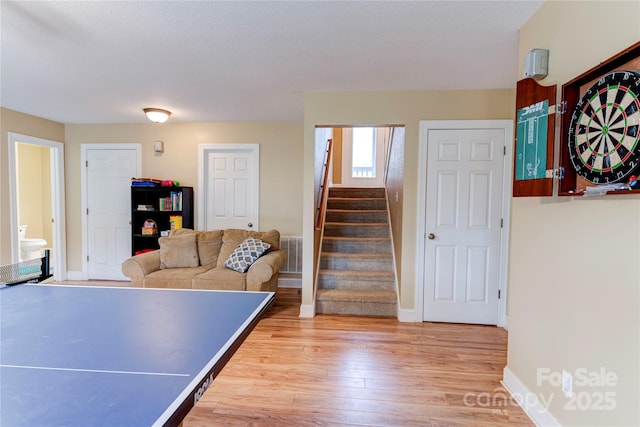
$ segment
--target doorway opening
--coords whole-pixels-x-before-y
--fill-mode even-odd
[[[64,200],[64,145],[60,142],[8,132],[9,171],[11,242],[11,257],[13,263],[29,259],[50,248],[50,272],[55,280],[66,280],[66,238]]]

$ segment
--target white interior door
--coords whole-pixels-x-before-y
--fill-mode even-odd
[[[433,321],[484,324],[498,324],[498,296],[501,262],[501,227],[503,188],[505,129],[429,129],[426,137],[427,147],[426,208],[425,213],[423,321]]]
[[[204,221],[200,229],[209,230],[233,228],[258,230],[259,182],[259,153],[257,144],[245,144],[241,145],[229,144],[229,145],[214,147],[204,150],[204,178],[204,198],[202,202],[204,210],[201,216]]]
[[[85,151],[86,161],[87,239],[86,268],[87,279],[108,280],[128,280],[121,272],[122,262],[131,255],[131,208],[130,181],[132,177],[140,176],[138,150],[115,148],[92,148]]]

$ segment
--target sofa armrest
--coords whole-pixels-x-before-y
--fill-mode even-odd
[[[126,276],[132,279],[132,286],[143,286],[143,280],[145,276],[155,271],[160,270],[160,251],[156,250],[131,257],[125,260],[122,265],[122,273]]]
[[[275,250],[267,253],[254,262],[247,271],[246,284],[246,291],[263,291],[263,283],[269,282],[273,277],[273,276],[278,274],[286,259],[286,254],[284,250]]]

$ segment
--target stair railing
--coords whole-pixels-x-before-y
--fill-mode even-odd
[[[328,192],[329,177],[330,167],[332,159],[332,151],[333,141],[332,139],[328,139],[324,158],[322,174],[321,173],[322,179],[318,193],[318,199],[316,202],[316,218],[315,225],[317,231],[323,228]]]
[[[387,129],[389,129],[385,153],[384,166],[383,183],[386,189],[386,186],[388,175],[390,163],[390,156],[392,151],[393,139],[394,135],[395,127],[391,127]]]

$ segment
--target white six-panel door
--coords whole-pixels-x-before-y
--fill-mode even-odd
[[[505,129],[429,129],[427,137],[427,170],[424,251],[424,264],[423,320],[461,323],[498,324],[498,295],[501,267],[501,227],[503,188]]]
[[[205,159],[204,196],[203,229],[209,230],[233,228],[258,230],[258,172],[258,144],[244,144],[240,146],[228,145],[228,148],[211,148],[204,151]]]
[[[139,176],[139,169],[138,152],[134,149],[111,149],[98,148],[94,149],[86,149],[86,167],[87,209],[86,213],[87,223],[87,254],[86,263],[88,279],[117,280],[127,280],[121,271],[122,262],[131,255],[131,235],[130,182],[131,178]]]

